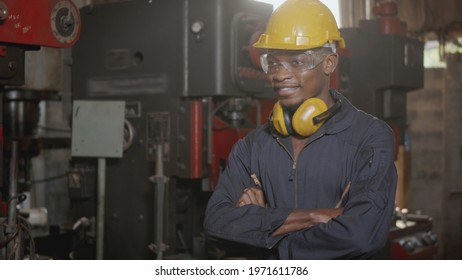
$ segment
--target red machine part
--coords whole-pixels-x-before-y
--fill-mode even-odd
[[[257,42],[258,39],[263,32],[262,31],[258,31],[253,34],[252,35],[249,41],[248,47],[247,48],[249,55],[250,60],[253,66],[254,66],[258,69],[261,69],[260,54],[260,50],[254,47],[253,48],[253,44]]]
[[[229,126],[230,125],[216,116],[212,121],[213,128],[212,137],[212,163],[210,169],[210,186],[213,191],[217,183],[218,179],[220,173],[226,165],[227,159],[232,147],[238,140],[246,135],[251,129],[249,128],[237,128]]]
[[[202,151],[202,116],[202,105],[201,101],[192,101],[191,104],[190,116],[191,138],[191,148],[190,161],[191,171],[190,178],[201,178],[203,174],[202,173],[202,166],[203,162]]]
[[[433,225],[432,218],[428,216],[417,214],[408,214],[407,211],[399,214],[401,218],[395,221],[395,225],[390,229],[389,236],[389,254],[390,252],[389,258],[395,260],[404,260],[431,259],[438,253],[438,239],[436,234],[432,231]]]
[[[436,255],[438,251],[437,244],[437,235],[430,230],[426,231],[417,231],[413,232],[414,229],[411,227],[401,230],[404,232],[408,231],[408,235],[401,236],[395,239],[391,240],[390,253],[390,259],[401,260],[424,259],[430,259]],[[417,225],[416,228],[421,227],[421,225]],[[389,235],[393,234],[392,230]]]
[[[79,10],[72,1],[68,0],[0,0],[0,42],[24,45],[32,45],[64,48],[72,46],[77,40],[80,34],[81,28]]]
[[[399,19],[397,16],[398,14],[398,10],[396,2],[388,1],[378,3],[375,7],[373,7],[372,11],[374,15],[380,18],[380,29],[382,34],[391,34],[395,35],[406,36],[407,30],[407,24]]]
[[[233,127],[218,117],[214,117],[212,121],[213,128],[212,131],[212,163],[210,169],[210,182],[211,190],[214,190],[218,180],[219,174],[226,165],[229,153],[230,153],[233,145],[241,138],[248,134],[253,128],[239,128]],[[250,120],[254,123],[258,125],[266,122],[271,112],[276,101],[274,98],[267,98],[265,99],[258,99],[259,106],[260,110],[256,110],[256,106],[252,107],[249,113]],[[257,119],[261,119],[261,123],[257,123]],[[257,117],[257,113],[261,114]]]
[[[438,250],[436,245],[426,245],[428,244],[421,245],[420,241],[416,239],[409,238],[409,240],[396,240],[391,243],[391,259],[396,260],[409,260],[426,259],[430,259],[436,255]]]
[[[7,203],[2,200],[2,195],[0,192],[0,217],[6,217],[7,215],[7,205],[8,207]]]

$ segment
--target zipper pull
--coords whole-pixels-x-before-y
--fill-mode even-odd
[[[296,169],[297,162],[295,161],[293,161],[292,169],[289,175],[289,181],[293,181],[295,177]]]

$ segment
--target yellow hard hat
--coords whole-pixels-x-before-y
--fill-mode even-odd
[[[336,21],[331,11],[323,3],[318,0],[286,0],[279,8],[275,10],[271,16],[267,25],[266,32],[261,35],[259,39],[253,46],[257,48],[297,50],[321,47],[327,43],[332,43],[337,42],[340,48],[345,48],[345,42],[338,29]]]

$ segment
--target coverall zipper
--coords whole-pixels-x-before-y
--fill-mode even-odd
[[[283,143],[281,142],[279,137],[277,137],[276,140],[280,146],[284,149],[292,160],[293,164],[292,168],[294,173],[294,209],[298,209],[298,181],[297,176],[298,178],[297,167],[297,162],[294,157]],[[318,136],[307,143],[304,145],[303,149],[306,147],[310,144],[324,136],[325,135],[324,133],[319,135]]]

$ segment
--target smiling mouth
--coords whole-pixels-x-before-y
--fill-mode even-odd
[[[300,86],[275,86],[273,88],[276,93],[284,95],[284,94],[288,94],[292,93],[300,88],[298,87]]]

